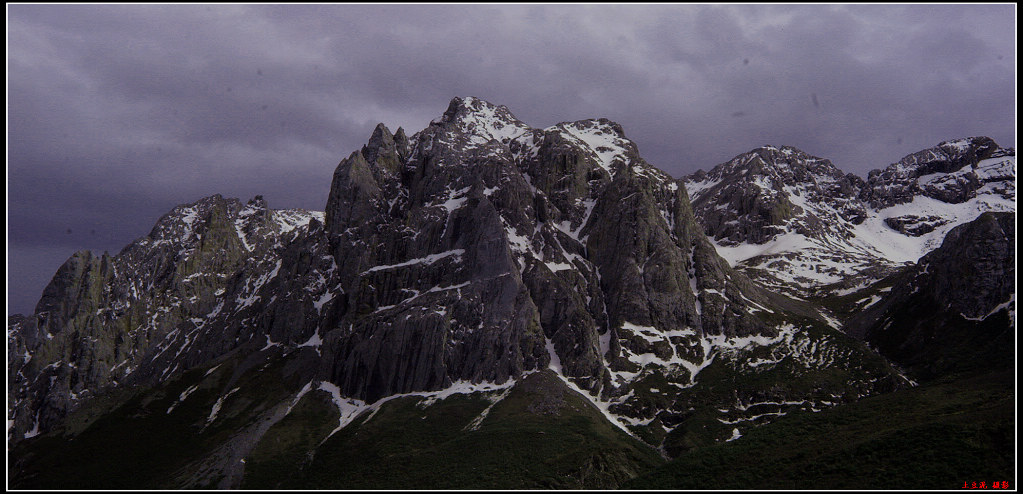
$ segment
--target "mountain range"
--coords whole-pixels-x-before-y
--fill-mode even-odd
[[[860,178],[792,147],[763,146],[709,170],[676,179],[646,162],[620,125],[605,119],[580,120],[537,130],[516,119],[506,107],[469,97],[453,99],[444,114],[413,135],[378,124],[366,145],[337,164],[323,212],[273,209],[259,196],[247,202],[215,196],[173,208],[150,232],[115,255],[78,252],[59,268],[32,314],[8,316],[8,439],[11,486],[26,488],[616,488],[705,449],[739,444],[744,435],[789,415],[811,416],[880,396],[899,396],[938,378],[1003,370],[1014,363],[1015,154],[983,136],[944,142]]]

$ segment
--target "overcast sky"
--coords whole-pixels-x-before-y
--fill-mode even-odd
[[[1015,148],[1016,5],[921,5],[369,5],[7,5],[7,179],[8,313],[29,313],[58,266],[77,249],[115,252],[149,231],[157,219],[173,207],[216,193],[245,200],[261,193],[273,208],[324,209],[333,169],[342,158],[363,145],[378,122],[413,133],[441,114],[453,96],[476,96],[506,107],[533,128],[600,116],[619,122],[647,161],[677,177],[716,165],[763,144],[792,145],[860,176],[946,139],[984,134]]]

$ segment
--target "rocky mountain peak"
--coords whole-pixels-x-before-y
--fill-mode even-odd
[[[845,175],[828,160],[811,155],[795,147],[766,145],[739,155],[725,163],[699,175],[701,177],[710,177],[718,179],[741,178],[752,180],[757,177],[770,180],[773,188],[784,186],[815,185],[823,181],[840,180]]]
[[[384,123],[378,123],[373,132],[367,144],[362,149],[362,153],[367,160],[372,162],[375,161],[380,149],[394,148],[395,142],[395,137]]]
[[[474,97],[456,97],[451,100],[448,107],[439,120],[434,119],[433,124],[440,125],[447,129],[471,135],[477,138],[473,140],[484,144],[492,138],[506,144],[511,139],[529,131],[530,127],[519,120],[504,105],[495,105],[482,99]]]
[[[991,138],[980,136],[944,141],[933,147],[908,155],[885,168],[871,171],[860,193],[860,198],[879,209],[910,202],[917,196],[926,196],[948,203],[958,204],[972,199],[985,184],[1004,181],[1010,176],[1014,177],[1014,149],[1000,147]],[[1004,197],[1015,196],[1015,186],[1008,190],[1003,186],[996,186]]]
[[[604,118],[598,118],[567,122],[562,122],[544,131],[548,133],[555,131],[589,153],[594,163],[613,177],[621,170],[627,167],[632,168],[640,167],[636,171],[640,173],[652,173],[657,174],[659,179],[666,180],[671,180],[669,176],[644,162],[639,156],[639,150],[635,143],[626,137],[622,125]]]
[[[977,136],[944,141],[938,144],[937,147],[942,150],[951,162],[961,161],[974,162],[992,157],[1001,150],[997,143],[991,138],[984,136]]]
[[[847,198],[858,190],[855,178],[844,174],[828,160],[811,155],[791,146],[763,146],[737,156],[707,172],[698,172],[686,178],[686,187],[707,234],[721,245],[736,245],[740,243],[764,244],[787,232],[795,232],[821,238],[833,233],[827,226],[834,217],[855,222],[863,216],[863,206],[857,201]]]
[[[792,342],[783,329],[739,308],[747,299],[768,308],[770,297],[730,270],[696,226],[687,198],[675,179],[646,163],[618,123],[602,118],[565,122],[543,129],[531,129],[498,106],[473,98],[455,98],[442,118],[415,135],[401,174],[376,173],[361,153],[339,164],[327,207],[328,230],[348,310],[337,323],[345,331],[325,334],[326,345],[343,350],[330,377],[344,392],[365,400],[464,379],[502,381],[530,369],[550,367],[607,408],[615,396],[626,396],[634,383],[666,367],[680,365],[671,378],[688,387],[719,352],[730,353],[734,341]],[[420,370],[373,359],[384,354],[419,363]],[[615,405],[625,415],[636,401],[630,398]],[[663,410],[644,407],[647,419]],[[340,210],[344,221],[331,221]]]
[[[363,146],[360,152],[367,164],[373,164],[375,169],[383,169],[390,173],[398,173],[410,151],[410,140],[405,134],[403,129],[399,128],[394,134],[382,123],[378,123],[366,145]]]
[[[115,256],[80,251],[67,260],[47,286],[34,313],[10,320],[8,343],[23,350],[8,363],[11,375],[46,377],[20,381],[10,387],[9,413],[16,418],[15,438],[32,430],[45,430],[60,422],[66,413],[92,397],[128,383],[146,385],[157,382],[184,367],[206,361],[210,355],[231,350],[241,343],[241,339],[227,334],[252,324],[240,315],[265,297],[257,291],[278,273],[284,246],[307,234],[309,225],[321,214],[297,209],[271,210],[260,195],[245,203],[218,194],[176,207],[159,219],[150,234],[129,244]],[[291,320],[291,331],[302,326]]]
[[[199,216],[207,213],[218,207],[240,207],[236,199],[225,199],[219,193],[203,198],[192,204],[179,205],[160,218],[148,236],[155,241],[168,238],[170,234],[178,234],[178,225],[192,225]]]
[[[785,297],[775,284],[766,289],[723,259],[762,241],[768,250],[754,270],[777,273],[781,285],[846,277],[841,264],[876,264],[877,258],[848,250],[856,239],[859,183],[826,161],[791,147],[763,146],[683,183],[645,162],[620,125],[607,119],[579,120],[533,130],[502,107],[471,97],[453,99],[442,117],[410,137],[377,124],[365,145],[337,163],[324,213],[270,209],[261,195],[245,202],[216,195],[171,209],[150,232],[114,256],[77,252],[57,272],[33,314],[8,318],[8,433],[17,485],[80,485],[89,474],[120,478],[126,457],[140,452],[158,486],[231,488],[276,485],[283,470],[293,478],[354,477],[339,452],[365,457],[379,473],[378,458],[425,459],[432,476],[438,461],[469,471],[462,462],[436,459],[437,436],[460,452],[484,438],[515,438],[514,456],[536,464],[532,444],[589,443],[593,436],[577,425],[591,421],[626,441],[592,443],[602,456],[562,455],[575,465],[563,475],[543,465],[544,488],[551,478],[633,468],[632,454],[609,444],[634,444],[656,459],[739,438],[748,430],[797,410],[812,412],[910,384],[875,351],[840,330],[824,305]],[[1004,318],[1008,283],[970,280],[969,275],[1006,272],[1013,263],[1012,218],[991,217],[971,228],[955,230],[946,243],[963,246],[924,258],[912,281],[932,283],[938,300],[960,299],[964,290],[978,295],[953,307],[964,320]],[[1007,166],[985,150],[974,171],[979,178],[1001,176]],[[113,462],[72,462],[107,447],[120,453]],[[802,257],[783,250],[794,245],[817,249]],[[379,449],[370,443],[393,443],[398,449]]]

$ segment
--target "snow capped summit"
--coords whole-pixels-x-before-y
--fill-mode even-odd
[[[696,212],[704,219],[708,235],[724,245],[732,245],[743,242],[763,243],[792,227],[807,232],[820,230],[827,226],[821,221],[830,221],[833,212],[848,221],[858,222],[863,214],[863,204],[847,196],[858,186],[856,177],[845,175],[828,160],[812,156],[794,147],[765,146],[742,154],[708,172],[699,172],[687,178],[687,187]],[[801,220],[798,225],[788,225],[793,218]],[[828,208],[822,209],[817,206],[827,204]],[[804,203],[804,208],[792,201]],[[755,225],[743,224],[752,221]]]
[[[860,226],[865,234],[874,237],[890,259],[913,261],[939,246],[947,233],[954,227],[971,221],[984,212],[1015,211],[1015,151],[1010,148],[1001,148],[988,137],[973,137],[942,142],[938,146],[909,155],[884,169],[871,171],[859,195],[874,209],[871,220]]]
[[[574,140],[578,144],[589,150],[596,159],[596,163],[610,175],[614,177],[616,167],[624,166],[629,160],[628,154],[638,154],[635,144],[626,138],[620,125],[605,119],[595,119],[561,123],[544,130],[558,131]]]
[[[510,150],[519,161],[535,158],[545,139],[564,139],[585,152],[588,161],[604,170],[612,178],[622,167],[633,167],[639,173],[669,181],[673,180],[669,175],[643,162],[635,143],[627,138],[620,124],[604,118],[598,118],[559,123],[543,129],[532,128],[518,119],[504,105],[496,105],[476,97],[457,97],[451,100],[447,109],[441,117],[432,121],[431,125],[445,130],[438,136],[431,136],[424,141],[424,151],[433,147],[435,142],[449,145],[456,143],[464,151],[482,148],[487,148],[491,154],[499,154]],[[413,140],[421,137],[418,133]]]
[[[485,145],[491,140],[496,140],[506,145],[510,140],[520,136],[529,131],[530,127],[519,120],[503,105],[494,105],[484,100],[473,97],[456,97],[451,100],[447,109],[439,119],[435,119],[432,123],[443,126],[464,135],[472,137],[468,142],[475,145]]]
[[[716,167],[705,175],[720,178],[726,176],[738,174],[769,176],[774,176],[791,185],[797,182],[812,182],[817,176],[830,176],[840,178],[844,175],[827,160],[813,156],[797,148],[790,146],[779,146],[765,145],[737,156],[730,161]]]
[[[270,209],[262,196],[257,196],[244,205],[237,199],[226,199],[218,194],[201,199],[194,203],[177,206],[159,220],[148,236],[138,240],[133,244],[149,249],[164,245],[172,245],[181,247],[187,250],[197,248],[203,239],[202,233],[220,220],[221,211],[226,211],[234,230],[235,236],[230,242],[239,242],[247,251],[251,251],[256,244],[270,240],[280,241],[279,237],[308,224],[314,219],[322,221],[323,213],[298,209],[276,210]]]

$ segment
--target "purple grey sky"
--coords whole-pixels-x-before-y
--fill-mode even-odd
[[[946,139],[986,134],[1003,146],[1015,147],[1016,4],[912,5],[223,5],[7,5],[7,179],[8,313],[31,313],[43,288],[60,264],[78,249],[115,252],[149,231],[157,219],[173,207],[216,193],[245,200],[261,193],[273,208],[323,209],[333,170],[339,160],[365,143],[377,122],[414,133],[442,113],[453,96],[476,96],[506,107],[533,127],[602,116],[620,123],[648,161],[677,177],[715,165],[763,144],[792,145],[860,176]]]

